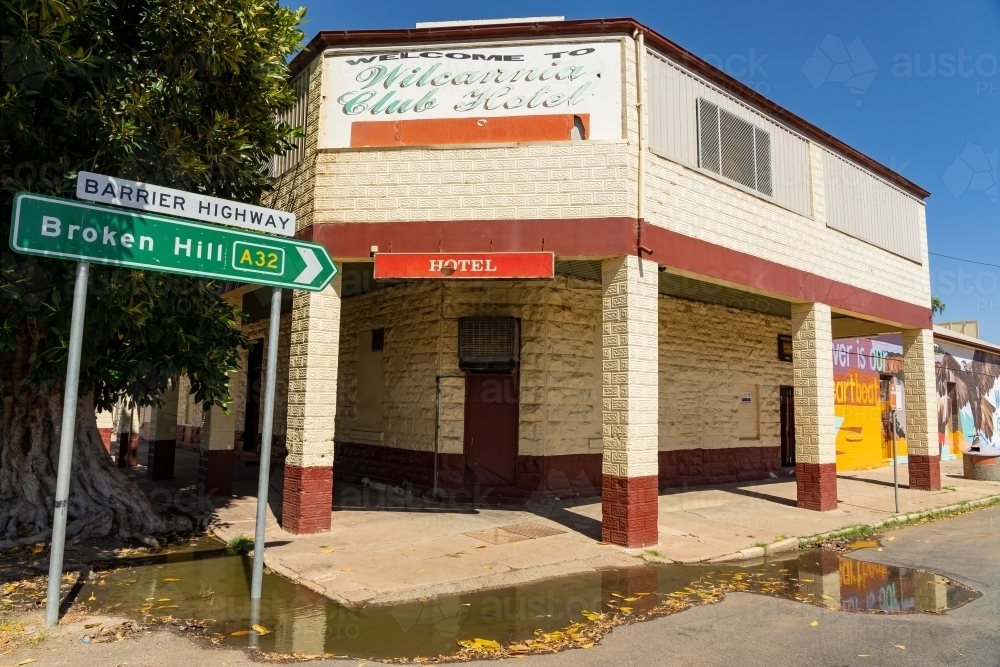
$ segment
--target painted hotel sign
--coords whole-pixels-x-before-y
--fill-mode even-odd
[[[554,277],[554,254],[550,252],[520,253],[379,253],[375,255],[374,276],[376,280],[399,279],[439,279],[443,278],[460,279],[550,279]]]
[[[324,117],[321,141],[324,148],[503,143],[581,139],[613,140],[622,138],[621,43],[616,40],[549,44],[485,45],[355,53],[351,55],[329,55],[325,61],[324,88]]]

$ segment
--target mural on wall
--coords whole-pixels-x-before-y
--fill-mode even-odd
[[[939,353],[936,357],[936,368],[938,403],[939,440],[943,460],[961,456],[962,452],[975,444],[989,444],[1000,447],[1000,415],[997,410],[1000,400],[1000,355],[993,354],[968,348],[943,343],[938,345]]]
[[[835,391],[835,413],[837,470],[854,470],[878,467],[891,464],[891,438],[894,430],[897,438],[897,461],[906,463],[905,412],[905,387],[900,407],[893,422],[888,405],[888,383],[892,377],[902,384],[902,336],[891,334],[872,338],[836,339],[833,346]],[[938,402],[938,434],[942,461],[953,460],[974,444],[1000,446],[1000,355],[946,343],[935,345],[936,390]]]
[[[902,463],[906,463],[905,405],[900,405],[894,420],[889,409],[889,385],[893,378],[902,383],[902,353],[899,337],[884,336],[875,338],[836,339],[833,344],[837,470],[854,470],[879,467],[891,463],[893,430],[897,439],[897,459]]]

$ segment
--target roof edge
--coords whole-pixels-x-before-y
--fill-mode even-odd
[[[638,30],[644,33],[647,45],[661,52],[730,93],[755,106],[793,129],[856,162],[910,194],[922,200],[929,197],[931,193],[898,173],[766,97],[655,31],[631,18],[608,18],[510,24],[468,25],[440,28],[340,31],[320,31],[289,64],[290,77],[300,72],[328,47],[391,45],[413,42],[427,43],[465,39],[575,36],[593,34],[631,34]]]
[[[1000,354],[1000,346],[989,342],[936,325],[933,326],[933,334],[936,339],[940,339],[953,343],[971,347],[995,354]]]

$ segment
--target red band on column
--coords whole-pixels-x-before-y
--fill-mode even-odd
[[[626,478],[602,474],[602,539],[607,542],[631,548],[655,545],[658,541],[658,476],[650,476]]]
[[[837,508],[837,488],[836,463],[823,464],[797,463],[796,468],[797,496],[797,507],[818,511],[829,511]]]
[[[909,486],[912,489],[934,491],[940,490],[941,486],[940,473],[940,456],[913,454],[908,454]]]
[[[299,467],[286,465],[284,469],[284,485],[281,524],[285,531],[296,534],[309,534],[329,530],[331,522],[333,483],[333,467]]]

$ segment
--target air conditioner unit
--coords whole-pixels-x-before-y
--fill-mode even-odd
[[[459,319],[459,366],[463,371],[503,373],[518,370],[520,357],[520,323],[518,319],[510,317],[464,317]]]

